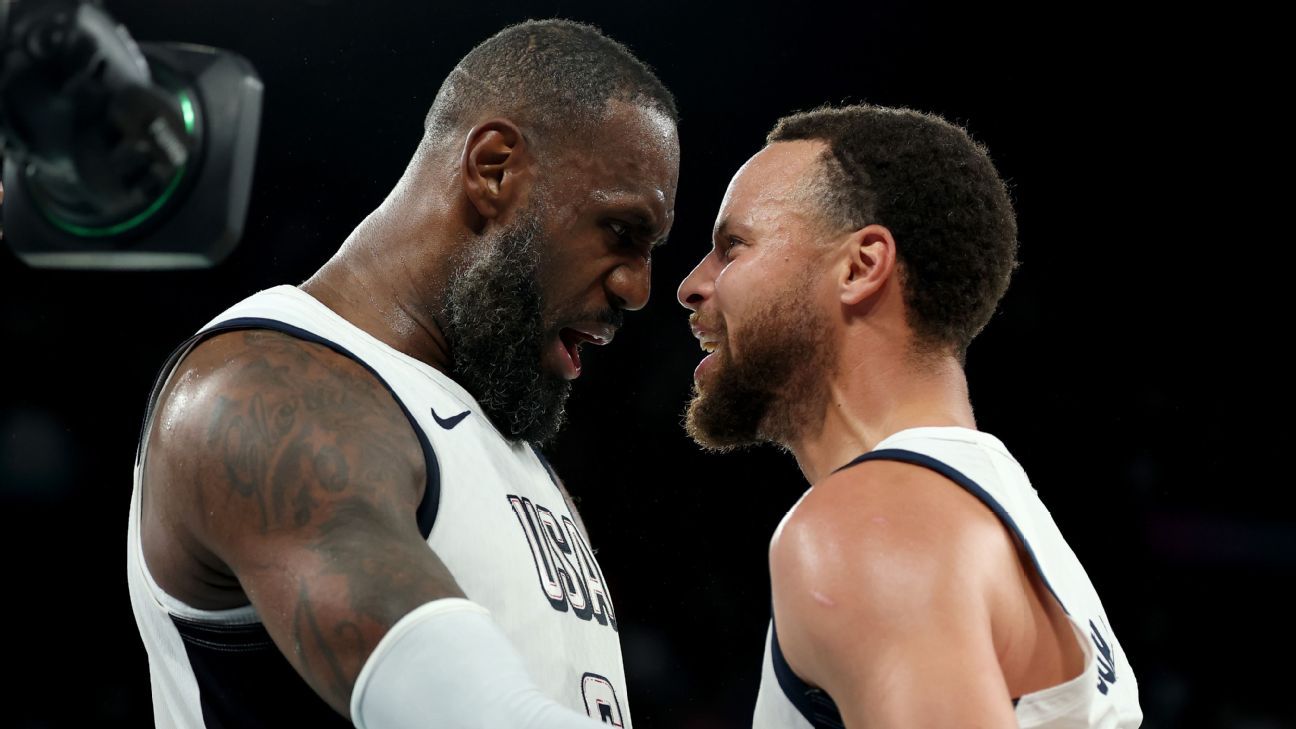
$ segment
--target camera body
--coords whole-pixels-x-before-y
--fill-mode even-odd
[[[0,61],[0,128],[5,145],[3,227],[6,241],[21,260],[35,267],[110,269],[168,269],[209,267],[224,259],[239,241],[245,221],[255,163],[263,87],[250,62],[234,53],[174,42],[137,44],[96,5],[66,0],[52,0],[34,12],[17,18]]]

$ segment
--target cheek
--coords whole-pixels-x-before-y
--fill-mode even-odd
[[[786,283],[798,273],[794,259],[775,251],[757,253],[751,250],[746,256],[740,255],[717,275],[714,282],[714,297],[725,326],[728,343],[734,351],[741,350],[740,340],[761,333],[749,331],[747,327],[754,314],[769,310],[773,303],[773,298],[797,295]]]
[[[749,309],[752,298],[759,295],[759,282],[742,266],[735,263],[724,268],[715,279],[713,285],[713,295],[726,331],[726,338],[732,346],[732,336],[741,330],[745,312]]]
[[[720,257],[717,263],[719,270],[714,279],[717,295],[723,289],[730,298],[740,296],[745,299],[754,297],[769,289],[771,283],[776,282],[784,275],[787,261],[780,253],[776,242],[755,247],[743,247],[736,251],[731,261]]]
[[[537,271],[537,282],[541,297],[541,304],[548,315],[552,315],[565,308],[572,295],[572,281],[571,262],[561,255],[550,255],[543,258]]]
[[[745,280],[749,278],[747,261],[739,259],[728,263],[722,257],[717,264],[718,271],[713,280],[714,291],[717,298],[730,298],[736,289],[741,289],[749,283]]]
[[[597,288],[600,277],[609,265],[605,255],[605,245],[597,236],[571,235],[565,239],[552,241],[551,249],[542,258],[539,273],[541,285],[551,306],[557,308],[568,307],[585,299],[593,288]]]

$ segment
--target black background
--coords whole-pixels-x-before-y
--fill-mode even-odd
[[[670,244],[655,257],[655,294],[606,351],[586,349],[586,371],[569,406],[571,421],[550,455],[580,503],[617,602],[636,727],[748,727],[768,613],[767,542],[778,520],[806,486],[789,456],[767,450],[720,457],[700,454],[678,427],[698,351],[673,290],[708,246],[710,225],[728,180],[780,115],[828,102],[860,101],[917,107],[965,124],[991,151],[1019,208],[1022,265],[998,314],[971,350],[968,371],[979,426],[1003,439],[1022,462],[1093,579],[1138,676],[1148,727],[1292,727],[1289,610],[1280,595],[1296,575],[1296,530],[1287,503],[1291,400],[1283,351],[1290,336],[1282,282],[1291,227],[1261,222],[1285,206],[1290,153],[1276,105],[1285,85],[1265,79],[1279,51],[1268,32],[1277,23],[1240,5],[1197,12],[1054,2],[1027,8],[867,1],[850,7],[689,3],[508,5],[284,0],[110,0],[106,6],[140,40],[184,40],[231,49],[251,59],[266,83],[262,138],[247,231],[236,253],[213,271],[144,274],[32,270],[0,251],[0,332],[6,369],[0,412],[0,541],[5,559],[5,727],[146,725],[151,716],[145,656],[133,625],[125,586],[124,542],[133,450],[147,389],[168,350],[224,307],[261,288],[305,280],[394,184],[419,138],[423,116],[445,74],[470,47],[512,21],[556,15],[594,22],[652,64],[680,101],[683,160],[676,222]]]

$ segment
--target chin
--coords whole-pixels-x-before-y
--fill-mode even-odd
[[[685,430],[692,440],[705,450],[716,452],[723,452],[762,444],[766,441],[759,434],[759,422],[763,418],[765,397],[745,398],[731,403],[729,398],[712,396],[699,382],[694,388],[694,395],[685,413]]]

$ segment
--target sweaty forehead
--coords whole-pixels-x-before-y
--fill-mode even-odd
[[[610,103],[607,116],[595,130],[569,144],[551,173],[556,177],[555,181],[577,197],[594,201],[610,196],[647,195],[668,209],[673,208],[679,168],[679,144],[675,125],[667,116],[655,110],[616,101]]]
[[[737,171],[730,184],[721,207],[720,219],[737,218],[765,212],[801,210],[807,198],[808,186],[813,183],[818,173],[818,160],[827,147],[825,143],[815,140],[797,140],[786,142],[777,142],[766,147],[751,158]]]

